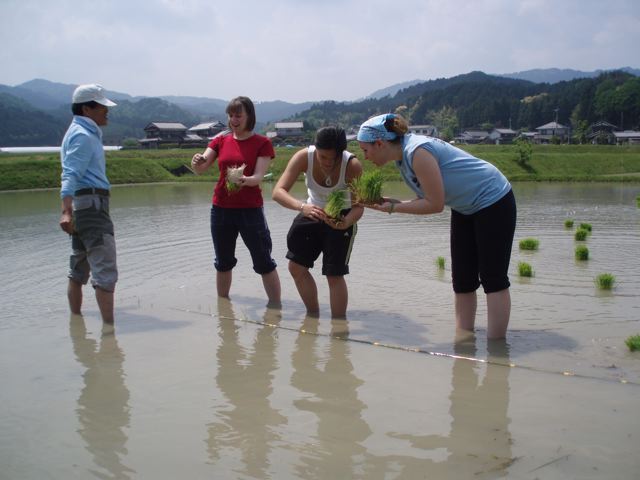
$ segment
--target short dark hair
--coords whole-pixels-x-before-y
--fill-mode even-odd
[[[245,111],[248,117],[247,122],[246,128],[251,132],[254,128],[256,123],[256,119],[255,108],[253,103],[248,97],[244,96],[238,96],[230,101],[225,110],[226,114],[229,115],[232,113],[236,113],[242,109]],[[228,126],[230,127],[230,123]]]
[[[341,154],[347,147],[346,133],[342,128],[334,126],[326,126],[319,129],[316,133],[315,142],[314,144],[316,148],[321,149],[334,150],[337,154]]]
[[[74,115],[78,115],[82,116],[83,114],[83,109],[82,111],[83,106],[86,106],[90,108],[95,108],[99,105],[97,102],[93,101],[87,101],[89,102],[77,103],[73,103],[72,106],[72,112]]]

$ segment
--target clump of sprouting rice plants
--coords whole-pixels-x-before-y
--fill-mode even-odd
[[[597,276],[595,280],[598,287],[603,290],[611,290],[615,282],[615,276],[609,273],[602,273]]]
[[[580,228],[578,228],[575,233],[574,236],[576,241],[582,241],[586,240],[587,237],[589,232],[587,230]]]
[[[537,239],[531,238],[524,238],[526,239],[522,239],[519,243],[519,246],[521,250],[537,250],[539,245],[539,241]]]
[[[625,343],[631,352],[640,350],[640,334],[637,335],[632,335],[628,337],[625,341]]]
[[[346,208],[346,202],[345,197],[347,192],[344,190],[334,190],[329,194],[327,198],[327,202],[324,209],[325,213],[331,218],[335,219],[339,219],[341,215],[341,211]]]
[[[242,187],[237,183],[244,174],[244,170],[247,164],[243,164],[237,167],[228,167],[226,173],[226,178],[225,187],[229,193],[234,193],[238,191]]]
[[[565,228],[569,229],[573,228],[574,224],[574,220],[572,219],[566,219],[564,223]]]
[[[382,190],[384,179],[382,172],[378,169],[374,169],[363,173],[360,177],[353,179],[350,184],[350,189],[354,197],[354,202],[356,203],[369,204],[380,203],[382,199]]]
[[[533,271],[532,267],[529,263],[525,262],[518,262],[518,272],[521,277],[532,277],[533,275]]]
[[[582,245],[578,245],[575,250],[575,258],[578,260],[585,261],[589,259],[589,250],[586,246]]]
[[[639,209],[640,207],[640,194],[637,198],[636,196],[636,204]]]
[[[436,265],[437,265],[439,269],[443,270],[445,267],[445,258],[441,256],[438,256],[436,260]]]
[[[592,232],[592,225],[589,223],[580,223],[579,228],[579,229],[583,229],[590,233]]]

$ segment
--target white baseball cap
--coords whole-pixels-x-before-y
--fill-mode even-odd
[[[116,106],[117,104],[104,96],[104,89],[101,85],[95,84],[85,84],[77,87],[74,92],[72,98],[72,103],[83,103],[93,101],[108,107]]]

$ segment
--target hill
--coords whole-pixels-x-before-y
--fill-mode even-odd
[[[618,68],[620,69],[608,70],[582,71],[579,70],[551,68],[545,69],[535,69],[512,73],[502,74],[496,74],[497,76],[530,81],[536,83],[556,83],[564,81],[569,81],[582,78],[595,78],[607,72],[616,70],[625,72],[635,76],[640,76],[640,69],[636,69],[629,67]]]

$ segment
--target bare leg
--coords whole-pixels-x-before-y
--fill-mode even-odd
[[[475,290],[474,292],[464,293],[455,293],[455,304],[456,326],[459,329],[470,331],[474,330],[477,305],[477,298]]]
[[[508,288],[497,292],[487,294],[487,302],[488,324],[487,337],[490,339],[500,339],[505,338],[507,329],[509,323],[511,306],[510,291]]]
[[[81,315],[81,309],[83,297],[82,288],[82,284],[69,279],[67,292],[70,309],[71,313],[78,315]]]
[[[274,306],[276,305],[280,305],[281,301],[281,287],[280,283],[279,276],[275,268],[272,272],[262,275],[262,279],[264,288],[268,298],[268,305]]]
[[[95,292],[96,298],[100,311],[102,318],[104,323],[110,324],[114,324],[114,293],[99,288],[95,288]]]
[[[299,294],[306,308],[308,313],[315,314],[319,313],[319,308],[317,287],[315,281],[307,268],[294,262],[290,261],[288,267],[294,281]]]
[[[229,298],[230,289],[232,281],[232,270],[223,272],[217,271],[216,276],[216,281],[217,293],[218,297]]]
[[[327,276],[328,286],[329,284],[330,302],[332,318],[346,318],[346,313],[348,301],[348,291],[346,282],[343,276]]]

